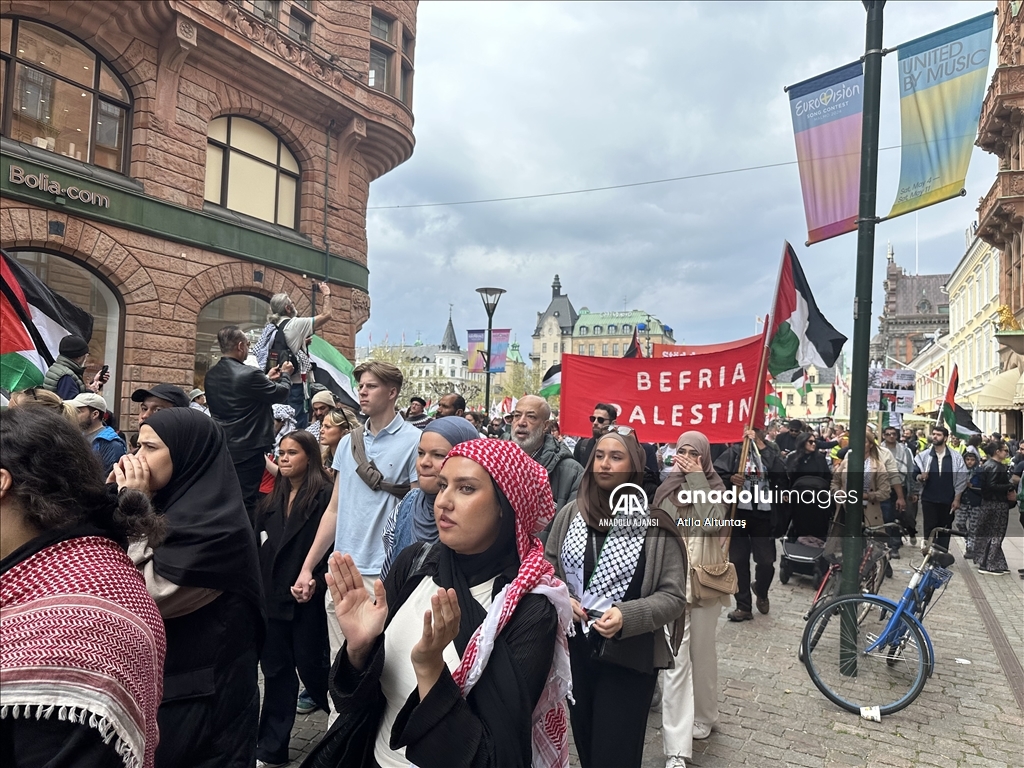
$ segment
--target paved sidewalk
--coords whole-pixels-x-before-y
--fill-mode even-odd
[[[936,670],[920,697],[909,707],[874,724],[832,706],[815,688],[796,654],[812,592],[811,580],[795,574],[787,586],[775,581],[770,589],[771,613],[743,623],[729,623],[723,615],[718,631],[721,721],[709,739],[696,743],[692,765],[708,768],[732,766],[937,766],[941,768],[983,766],[1020,768],[1024,763],[1024,714],[1018,707],[962,571],[966,564],[958,554],[952,581],[925,621],[936,650]],[[1013,572],[1006,576],[976,578],[1019,659],[1024,647],[1024,591],[1015,569],[1024,566],[1024,535],[1014,514],[1005,550]],[[326,715],[298,716],[292,740],[292,759],[298,761],[326,729]],[[643,768],[662,767],[661,714],[650,714]],[[912,547],[903,547],[904,559],[894,561],[894,577],[883,585],[882,593],[897,599],[910,577],[908,557],[915,554]]]

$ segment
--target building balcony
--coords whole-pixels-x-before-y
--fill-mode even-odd
[[[1000,157],[1005,157],[1007,147],[1016,132],[1021,130],[1022,118],[1024,114],[1024,64],[1019,65],[1005,65],[998,67],[994,73],[983,105],[979,126],[979,133],[976,144],[983,149]]]
[[[979,215],[978,237],[998,249],[1003,250],[1014,234],[1020,234],[1024,225],[1024,170],[1003,170],[998,172],[994,184],[987,194],[981,199],[977,210]]]

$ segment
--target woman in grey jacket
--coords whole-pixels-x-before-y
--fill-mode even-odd
[[[686,606],[686,550],[673,519],[659,510],[644,511],[641,487],[646,456],[631,428],[612,426],[597,442],[584,473],[576,500],[566,505],[554,519],[544,554],[568,586],[572,599],[576,633],[569,641],[575,703],[570,709],[573,736],[583,768],[640,766],[647,718],[659,669],[669,668],[682,631],[674,632],[671,648],[664,627],[677,621]]]

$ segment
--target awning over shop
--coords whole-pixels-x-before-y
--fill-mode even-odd
[[[1021,376],[1021,371],[1015,368],[1001,373],[983,387],[977,396],[975,410],[982,411],[1000,411],[1015,410],[1014,402],[1018,383]]]
[[[1013,403],[1016,408],[1024,409],[1024,369],[1021,369],[1021,374],[1016,384]]]

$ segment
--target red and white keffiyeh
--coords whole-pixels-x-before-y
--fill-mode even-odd
[[[465,697],[479,680],[493,649],[495,638],[507,623],[524,595],[532,592],[545,596],[556,608],[560,630],[557,634],[553,661],[544,690],[533,714],[533,765],[540,768],[563,768],[568,765],[568,723],[566,700],[571,697],[572,684],[567,635],[572,629],[572,610],[567,586],[554,576],[554,567],[544,558],[542,542],[535,536],[553,517],[556,511],[546,470],[511,441],[480,439],[457,444],[447,456],[463,456],[484,467],[508,499],[516,515],[516,541],[521,564],[518,574],[494,599],[481,626],[474,632],[453,675]]]
[[[108,538],[89,536],[66,540],[49,546],[10,568],[0,579],[0,718],[55,718],[94,727],[130,768],[152,768],[158,739],[157,712],[162,696],[165,632],[160,613],[146,589],[146,583],[124,551]]]

